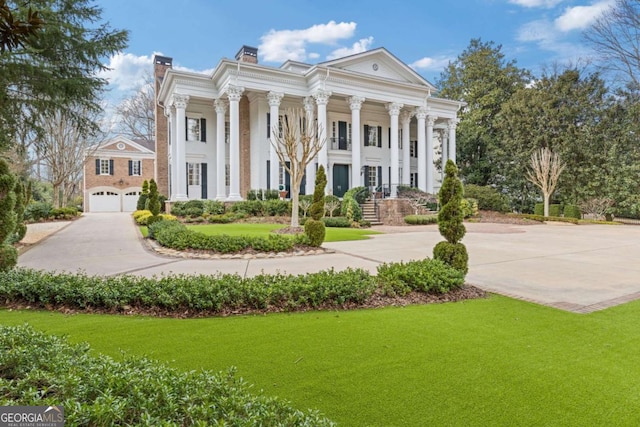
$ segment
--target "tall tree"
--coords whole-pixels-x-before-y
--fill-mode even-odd
[[[292,204],[291,227],[299,227],[299,193],[306,166],[316,157],[326,142],[318,138],[320,132],[315,122],[308,120],[303,109],[299,108],[287,109],[280,126],[276,123],[271,131],[271,143],[277,154],[280,163],[287,171],[291,177],[291,195]]]
[[[450,63],[441,75],[437,84],[440,89],[439,96],[466,102],[467,106],[460,114],[460,122],[457,128],[457,161],[461,177],[468,183],[483,185],[494,183],[500,175],[500,170],[495,167],[495,148],[501,136],[495,126],[495,119],[499,112],[503,103],[530,80],[528,71],[518,68],[515,61],[506,61],[499,45],[495,46],[493,42],[483,42],[479,39],[472,39],[468,47],[460,54],[456,60]]]
[[[149,74],[145,76],[145,81],[132,95],[125,99],[116,107],[115,111],[118,117],[117,130],[121,133],[133,139],[141,139],[154,140],[155,136],[155,101],[153,81],[153,77]]]
[[[541,190],[543,194],[544,208],[544,217],[549,216],[549,201],[551,196],[555,190],[559,178],[565,166],[556,152],[555,154],[549,149],[545,147],[536,151],[531,155],[530,164],[531,169],[527,171],[527,179]]]
[[[28,43],[13,44],[11,51],[0,52],[0,129],[0,149],[14,145],[18,125],[25,124],[41,135],[42,129],[37,122],[44,113],[60,112],[71,119],[83,133],[90,134],[98,130],[98,125],[77,111],[101,111],[100,96],[108,82],[99,76],[99,72],[106,70],[104,63],[105,58],[126,47],[127,31],[112,29],[108,23],[101,22],[102,9],[89,0],[31,0],[27,2],[16,0],[4,0],[4,4],[14,20],[27,21],[33,16],[33,10],[37,10],[39,18],[43,21],[42,27],[28,38]]]
[[[599,55],[600,63],[604,69],[614,72],[625,81],[636,87],[640,87],[640,0],[616,0],[614,4],[601,15],[584,34],[586,39]]]

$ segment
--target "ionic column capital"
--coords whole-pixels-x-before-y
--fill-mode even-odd
[[[365,98],[360,96],[352,96],[348,98],[347,97],[347,102],[353,112],[355,110],[360,110],[362,105],[365,101]]]
[[[398,116],[403,106],[403,104],[393,102],[395,103],[387,103],[385,106],[391,116]]]

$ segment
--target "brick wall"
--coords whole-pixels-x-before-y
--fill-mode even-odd
[[[94,187],[105,186],[109,186],[121,189],[132,187],[141,187],[144,180],[149,180],[154,178],[154,159],[142,159],[142,176],[129,176],[128,171],[128,158],[113,158],[114,162],[114,175],[96,175],[95,164],[96,157],[88,157],[85,164],[84,175],[85,173],[85,184],[87,191]],[[120,179],[124,182],[120,185]]]
[[[414,209],[408,199],[383,199],[377,201],[380,215],[380,220],[386,225],[405,225],[404,217],[415,213]]]
[[[158,186],[158,190],[161,195],[169,196],[168,192],[169,190],[168,176],[169,172],[168,157],[168,133],[167,118],[164,114],[164,108],[156,104],[155,119],[156,162],[156,166],[155,179]],[[154,65],[155,97],[157,97],[162,81],[167,70],[171,68],[171,62],[158,63],[160,61],[154,61]]]

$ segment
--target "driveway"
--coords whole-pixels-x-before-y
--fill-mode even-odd
[[[555,223],[529,226],[475,223],[468,223],[464,241],[469,251],[471,267],[466,281],[488,291],[576,312],[590,312],[640,298],[640,226],[575,225]],[[83,271],[91,275],[115,275],[127,273],[149,276],[171,273],[195,274],[236,273],[249,276],[264,273],[286,272],[295,274],[333,268],[340,270],[350,267],[358,267],[374,272],[380,263],[412,260],[431,256],[433,246],[442,239],[436,226],[402,227],[384,227],[387,233],[362,241],[324,243],[324,247],[334,250],[333,254],[263,259],[211,260],[180,259],[161,256],[146,249],[130,215],[118,213],[100,214],[87,214],[36,245],[20,256],[19,265],[33,268],[62,271]]]

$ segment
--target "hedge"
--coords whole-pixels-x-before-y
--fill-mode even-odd
[[[411,225],[437,224],[438,220],[438,215],[409,215],[404,217],[404,222]]]
[[[529,219],[534,221],[543,222],[548,221],[563,222],[575,224],[579,224],[579,220],[575,218],[569,217],[558,217],[550,216],[546,217],[542,215],[530,214],[512,214],[507,215],[512,217],[517,218]]]
[[[425,259],[417,261],[383,264],[378,267],[378,282],[384,294],[391,295],[405,295],[412,291],[416,291],[441,294],[460,287],[464,284],[464,279],[465,273],[455,269],[436,259]]]
[[[333,426],[334,424],[316,411],[303,412],[290,407],[288,403],[273,397],[252,394],[250,385],[236,376],[234,368],[218,373],[200,370],[184,372],[148,359],[125,356],[121,362],[107,356],[91,354],[88,344],[71,345],[63,338],[38,332],[27,326],[0,326],[0,391],[3,405],[16,406],[46,406],[61,405],[64,409],[65,423],[70,426],[83,425],[101,426],[114,425],[138,425],[175,426],[198,425],[253,426]]]

